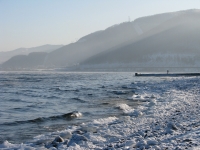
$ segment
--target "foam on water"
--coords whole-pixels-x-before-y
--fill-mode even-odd
[[[126,104],[117,104],[116,108],[118,108],[124,112],[122,113],[132,116],[136,116],[137,117],[142,115],[143,113],[140,111],[136,110],[132,108]]]
[[[126,104],[117,104],[116,107],[124,111],[135,110],[131,108],[131,107]]]

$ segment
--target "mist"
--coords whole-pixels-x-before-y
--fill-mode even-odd
[[[3,62],[1,66],[2,70],[47,69],[51,69],[60,68],[67,71],[99,71],[133,71],[137,70],[144,71],[150,71],[148,70],[157,71],[166,70],[166,68],[171,68],[171,70],[180,70],[181,67],[185,72],[189,68],[198,68],[200,63],[200,58],[199,49],[200,45],[199,41],[200,37],[199,33],[200,29],[200,11],[196,9],[189,10],[153,15],[139,18],[133,21],[129,21],[114,25],[102,30],[83,36],[75,42],[64,46],[62,45],[55,46],[51,45],[43,46],[30,49],[19,49],[14,51],[1,53],[1,62]],[[33,52],[38,52],[34,54],[30,54]]]

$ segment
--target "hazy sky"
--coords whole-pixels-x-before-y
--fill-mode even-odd
[[[0,0],[0,51],[4,51],[13,50],[22,47],[33,47],[48,44],[68,44],[77,40],[81,37],[92,32],[99,30],[103,30],[108,27],[123,22],[128,21],[128,17],[130,16],[131,21],[139,17],[168,12],[190,9],[199,9],[200,5],[200,0]]]

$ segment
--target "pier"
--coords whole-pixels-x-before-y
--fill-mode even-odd
[[[200,76],[200,73],[157,73],[159,74],[154,73],[156,74],[150,73],[145,74],[141,73],[135,73],[135,76],[137,76],[141,77],[139,76],[144,77],[142,76],[147,77],[155,77],[153,76],[158,77],[172,77],[187,76]]]

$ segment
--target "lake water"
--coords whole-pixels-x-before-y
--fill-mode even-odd
[[[105,147],[109,142],[123,139],[122,137],[126,135],[140,130],[141,126],[148,125],[147,119],[161,121],[161,125],[163,119],[167,119],[172,113],[191,107],[197,106],[199,89],[199,81],[198,77],[178,77],[174,78],[170,77],[135,77],[133,73],[84,73],[56,72],[0,72],[0,147],[9,149],[22,147],[47,148],[53,146],[52,142],[57,136],[67,132],[71,132],[75,138],[80,137],[79,133],[84,131],[83,135],[87,137],[89,141],[93,141],[93,144],[97,144],[97,147]],[[194,107],[197,110],[189,109],[193,115],[197,118],[196,124],[198,124],[198,107]],[[67,146],[76,146],[71,143],[75,139],[71,138]],[[92,133],[93,128],[99,128],[98,133]],[[99,140],[103,140],[105,144],[101,145],[103,141],[96,142],[94,136]],[[120,124],[108,123],[116,120]],[[65,142],[60,145],[66,147]],[[82,143],[82,146],[91,147]],[[185,99],[190,100],[185,102]],[[84,133],[86,129],[88,132]],[[17,143],[24,143],[24,145]],[[191,117],[188,122],[190,123]],[[81,129],[79,132],[77,129]],[[112,134],[113,138],[110,137]],[[166,120],[163,125],[165,125]]]
[[[134,73],[76,73],[54,72],[0,72],[0,143],[6,140],[12,143],[18,143],[30,141],[35,136],[42,134],[50,133],[58,130],[62,130],[72,125],[78,125],[84,122],[88,122],[94,119],[102,118],[112,116],[116,116],[118,117],[124,115],[123,112],[115,108],[116,104],[126,104],[134,108],[142,104],[138,102],[130,100],[133,95],[145,88],[151,88],[162,79],[154,78],[134,77]],[[75,111],[79,112],[83,115],[79,117],[73,117],[70,113]]]
[[[113,107],[114,104],[119,103],[127,103],[127,98],[132,96],[135,91],[133,88],[129,88],[130,84],[134,81],[134,73],[74,73],[52,72],[1,72],[0,77],[0,142],[7,140],[14,143],[18,143],[30,140],[37,135],[63,129],[70,125],[74,125],[89,121],[93,119],[111,116],[117,116],[121,115],[121,112]],[[74,111],[82,112],[82,117],[74,118],[67,115],[69,113]],[[131,106],[135,106],[138,104],[129,102]]]

